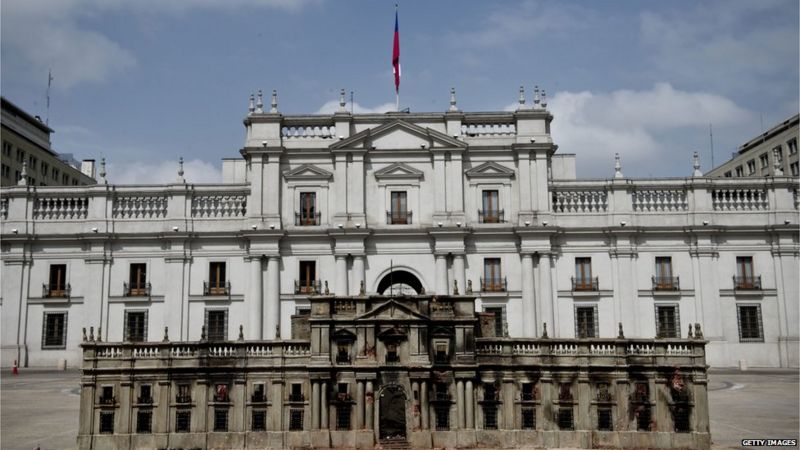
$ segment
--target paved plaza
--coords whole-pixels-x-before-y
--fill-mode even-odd
[[[712,438],[715,448],[739,447],[741,439],[760,438],[784,438],[797,439],[800,426],[798,397],[800,382],[797,370],[752,370],[744,372],[728,370],[710,370],[709,394]],[[13,377],[8,370],[3,370],[0,386],[0,448],[13,450],[22,449],[63,449],[76,447],[79,400],[79,373],[75,371],[60,372],[33,370],[23,370],[19,376]]]

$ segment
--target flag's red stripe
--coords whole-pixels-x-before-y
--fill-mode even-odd
[[[392,62],[393,68],[396,91],[399,92],[400,78],[400,52],[399,37],[398,16],[396,11],[396,17],[394,37]]]

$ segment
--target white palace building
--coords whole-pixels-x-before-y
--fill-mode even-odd
[[[341,95],[340,110],[332,115],[282,115],[275,94],[265,107],[260,95],[252,99],[244,123],[247,135],[239,157],[224,159],[222,184],[187,184],[180,168],[175,182],[167,185],[110,185],[101,165],[98,185],[33,187],[25,182],[1,189],[2,247],[2,365],[34,367],[81,364],[83,340],[136,341],[238,339],[241,324],[245,339],[291,339],[298,316],[309,313],[309,295],[363,296],[394,293],[473,294],[477,311],[493,313],[497,334],[510,337],[595,338],[663,338],[686,336],[691,324],[701,323],[711,366],[798,367],[799,288],[798,180],[782,173],[760,178],[704,178],[697,161],[684,178],[633,179],[622,176],[618,161],[613,179],[575,179],[574,155],[559,154],[550,134],[551,115],[537,90],[534,101],[526,103],[522,94],[515,112],[460,112],[452,91],[449,112],[439,113],[350,114]]]

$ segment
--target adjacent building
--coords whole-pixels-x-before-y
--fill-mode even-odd
[[[800,134],[800,115],[794,115],[758,136],[741,145],[733,158],[708,172],[707,176],[718,177],[759,177],[779,175],[796,177],[800,176],[800,155],[798,155],[798,138]]]
[[[52,150],[50,136],[53,131],[38,116],[34,117],[4,97],[0,101],[2,105],[0,116],[2,148],[0,159],[0,186],[12,186],[17,184],[24,175],[27,186],[82,186],[95,184],[94,173],[94,160],[77,161],[70,154],[60,154]]]
[[[600,339],[616,337],[621,323],[628,338],[674,339],[691,324],[701,323],[707,341],[706,361],[713,366],[798,367],[799,292],[796,277],[800,267],[797,178],[779,174],[748,178],[704,177],[697,161],[688,161],[686,178],[633,179],[624,177],[619,162],[613,176],[605,180],[575,179],[574,155],[561,155],[549,132],[553,117],[537,91],[533,102],[522,101],[513,112],[462,112],[453,94],[448,112],[349,114],[342,95],[339,112],[326,115],[282,115],[275,94],[266,106],[260,96],[252,99],[244,121],[246,137],[238,156],[223,160],[223,184],[187,184],[179,167],[175,183],[160,185],[35,186],[27,183],[2,189],[2,365],[50,366],[65,358],[70,366],[81,366],[82,327],[94,327],[102,342],[160,342],[167,327],[171,341],[200,341],[204,336],[235,341],[242,325],[245,341],[291,339],[293,316],[312,314],[309,293],[329,292],[336,296],[405,294],[441,296],[472,292],[476,312],[492,313],[497,335],[530,339],[548,333],[551,339]]]

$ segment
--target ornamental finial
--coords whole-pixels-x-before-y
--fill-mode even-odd
[[[692,176],[695,177],[700,177],[704,175],[700,169],[701,165],[700,164],[700,159],[697,151],[696,150],[693,154],[693,172]]]
[[[243,325],[241,324],[240,323],[239,330],[239,334],[238,339],[239,341],[243,341],[244,339],[243,329]]]
[[[254,96],[251,92],[249,99],[248,106],[248,114],[251,115],[254,113],[255,109],[254,103],[255,101]]]
[[[622,322],[619,322],[618,325],[618,339],[624,339],[625,337],[624,335]]]
[[[781,147],[774,147],[773,150],[773,162],[774,172],[773,176],[783,176],[784,174],[782,167],[782,161],[781,156],[779,152]]]
[[[546,109],[548,104],[546,95],[546,91],[543,89],[542,89],[541,93],[542,99],[541,97],[541,102],[542,108]]]
[[[346,112],[346,110],[345,89],[341,89],[340,91],[339,106],[339,112]]]
[[[273,113],[277,113],[278,111],[278,106],[277,91],[273,89],[272,94],[271,103],[271,107],[270,112]]]
[[[534,85],[534,96],[533,103],[534,103],[533,107],[534,109],[538,109],[540,102],[540,91],[538,85]]]
[[[615,153],[615,163],[614,167],[615,171],[614,176],[615,179],[619,179],[623,178],[623,175],[621,171],[621,166],[619,153]]]
[[[548,338],[547,327],[547,323],[545,322],[543,322],[543,329],[542,336],[540,336],[544,339]]]
[[[168,342],[169,340],[168,332],[168,328],[166,325],[164,328],[164,333],[163,342]]]
[[[525,97],[524,86],[520,86],[519,89],[519,95],[518,102],[519,104],[518,109],[524,109],[525,107],[525,101],[526,103]]]
[[[263,109],[263,96],[262,91],[260,88],[257,93],[257,97],[255,113],[260,114],[264,112]]]
[[[27,184],[27,164],[24,160],[23,162],[19,180],[17,181],[17,185],[20,186],[26,186]]]
[[[178,166],[178,174],[177,181],[180,183],[185,183],[184,172],[184,161],[182,157],[179,157]]]
[[[449,110],[452,111],[456,111],[458,110],[456,102],[456,93],[455,88],[451,87],[450,92],[450,106]]]
[[[109,184],[107,183],[106,174],[107,176],[105,158],[101,158],[99,175],[100,175],[101,180],[101,184]]]

